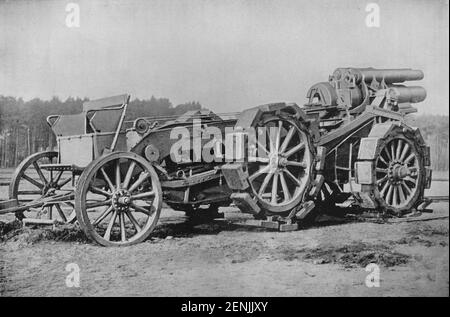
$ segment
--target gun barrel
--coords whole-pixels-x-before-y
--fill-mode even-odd
[[[388,93],[390,97],[396,99],[398,103],[416,103],[421,102],[425,99],[427,94],[425,89],[420,86],[410,86],[396,85],[392,85],[389,89]]]
[[[380,81],[384,79],[385,84],[400,83],[408,81],[420,80],[424,78],[424,73],[420,70],[415,70],[406,68],[402,69],[386,69],[364,68],[337,68],[333,74],[333,77],[338,80],[343,79],[349,81],[354,78],[356,83],[360,83],[363,79],[367,83],[372,81],[374,79],[380,82]]]
[[[384,80],[386,84],[397,83],[408,81],[420,80],[424,78],[424,74],[421,70],[405,69],[382,69],[366,68],[364,69],[355,69],[353,70],[356,76],[356,79],[359,81],[363,79],[367,82],[369,82],[375,79],[378,81]]]

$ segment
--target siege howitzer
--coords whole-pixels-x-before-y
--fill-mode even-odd
[[[49,116],[48,122],[57,137],[57,150],[33,154],[22,162],[15,171],[9,190],[10,201],[2,202],[0,213],[13,212],[20,218],[47,217],[65,222],[77,220],[87,235],[101,245],[129,245],[145,240],[157,225],[163,202],[190,215],[203,212],[217,217],[218,207],[233,204],[265,221],[267,226],[288,230],[297,228],[298,223],[313,218],[318,208],[329,208],[350,198],[359,206],[401,216],[420,206],[424,201],[424,190],[431,185],[430,153],[419,130],[405,124],[405,115],[415,111],[411,104],[423,101],[427,94],[422,87],[406,87],[402,82],[423,79],[422,71],[405,69],[337,68],[327,81],[312,86],[307,93],[308,102],[302,107],[292,103],[272,103],[245,110],[241,113],[227,116],[205,111],[189,112],[177,118],[166,117],[138,118],[132,122],[124,121],[129,96],[125,95],[86,102],[80,115]],[[228,152],[240,154],[225,160]],[[189,146],[176,148],[178,141]],[[203,137],[207,130],[213,138]],[[173,134],[183,136],[174,139]]]

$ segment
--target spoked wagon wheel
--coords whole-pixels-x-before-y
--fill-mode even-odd
[[[45,197],[49,197],[72,190],[72,171],[50,171],[44,170],[41,166],[44,164],[49,164],[56,163],[58,153],[54,151],[46,151],[33,154],[22,161],[16,169],[11,181],[9,188],[9,198],[18,200],[19,204],[23,204]],[[16,217],[20,220],[24,218],[57,220],[63,222],[74,222],[76,218],[73,204],[62,203],[51,204],[39,209],[30,209],[24,212],[16,213]]]
[[[404,135],[400,134],[386,140],[381,146],[377,157],[375,161],[375,169],[376,189],[380,202],[384,207],[397,213],[405,212],[414,207],[423,191],[425,186],[424,175],[425,168],[422,157],[414,140],[408,138]]]
[[[260,142],[258,136],[257,157],[249,160],[248,166],[249,180],[252,193],[261,208],[266,215],[284,215],[301,203],[311,183],[312,165],[314,155],[309,134],[301,122],[285,115],[269,115],[261,121],[257,130],[266,134],[266,141]]]
[[[148,161],[136,154],[128,152],[113,152],[94,161],[83,171],[76,188],[75,203],[78,221],[85,232],[92,240],[104,246],[125,246],[139,243],[146,239],[156,226],[162,208],[162,190],[157,174],[152,166]]]

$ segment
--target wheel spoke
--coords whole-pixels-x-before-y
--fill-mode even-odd
[[[144,182],[150,175],[150,173],[148,172],[145,172],[141,173],[138,179],[128,190],[130,192],[132,192]]]
[[[151,216],[151,215],[153,212],[154,211],[152,207],[151,210],[149,210],[144,207],[138,205],[132,202],[131,205],[132,207],[135,211],[143,213],[149,216]]]
[[[295,153],[305,148],[305,143],[301,143],[297,145],[292,148],[285,153],[284,154],[285,157],[287,158],[294,154]]]
[[[382,178],[378,180],[377,179],[377,184],[380,185],[384,183],[384,182],[388,180],[388,176],[387,175]]]
[[[264,146],[258,139],[257,143],[258,147],[258,156],[260,156],[259,153],[259,149],[263,150],[266,154],[267,155],[269,155],[270,154],[266,147],[267,146]]]
[[[386,199],[386,203],[390,205],[392,205],[392,201],[391,197],[392,199],[393,189],[393,185],[390,185],[387,193]]]
[[[376,168],[376,172],[387,174],[388,173],[388,169],[386,168]]]
[[[153,191],[149,191],[151,192],[146,192],[138,194],[131,196],[131,199],[134,200],[139,200],[143,198],[155,197],[155,192]]]
[[[99,201],[92,203],[86,204],[86,209],[96,208],[97,207],[106,206],[111,204],[111,199],[108,199],[103,201]]]
[[[280,121],[278,122],[279,126],[277,132],[275,143],[275,151],[278,152],[280,147],[281,137],[282,121]]]
[[[275,173],[273,177],[272,191],[271,202],[272,204],[276,204],[277,202],[278,183],[278,173]]]
[[[59,172],[55,180],[54,181],[52,180],[54,183],[58,184],[58,183],[61,178],[64,171],[59,171]]]
[[[116,185],[116,189],[119,190],[121,189],[121,183],[120,166],[120,159],[117,159],[116,166],[115,172],[116,170],[115,177]]]
[[[55,204],[56,209],[59,215],[63,221],[63,222],[67,222],[67,219],[60,205],[59,204]]]
[[[268,165],[265,166],[261,168],[256,172],[249,177],[249,180],[252,181],[255,179],[259,176],[266,173],[270,170],[270,166]]]
[[[113,206],[109,206],[109,207],[105,209],[101,215],[97,218],[96,219],[92,224],[94,226],[96,226],[102,222],[111,212],[114,209]]]
[[[381,196],[383,196],[384,198],[387,189],[389,188],[389,182],[386,182],[381,191],[380,192]]]
[[[411,160],[412,161],[415,157],[415,154],[413,153],[411,154],[406,158],[404,162],[405,164],[409,164]]]
[[[288,187],[283,173],[280,173],[279,175],[285,200],[286,201],[290,200],[291,199],[289,189]]]
[[[406,200],[406,198],[404,193],[402,184],[400,183],[398,187],[400,202],[402,205]]]
[[[123,187],[126,189],[128,188],[129,184],[130,181],[134,171],[136,164],[133,160],[129,167],[123,183]]]
[[[416,173],[418,169],[417,167],[413,167],[409,168],[409,173]]]
[[[383,149],[383,153],[385,153],[388,159],[388,161],[392,161],[393,160],[390,154],[389,153],[389,152],[386,147]]]
[[[111,180],[105,171],[103,167],[100,170],[102,174],[104,179],[107,183],[110,188],[111,192],[114,192],[115,190],[115,188]]]
[[[303,169],[307,168],[307,164],[306,163],[302,161],[303,162],[290,161],[286,161],[286,165],[290,166],[294,166],[303,168]]]
[[[403,140],[400,139],[398,142],[397,147],[396,155],[396,159],[400,159],[401,153],[401,151],[403,147]]]
[[[273,174],[272,173],[268,173],[264,179],[258,192],[258,196],[259,194],[260,196],[264,194],[267,186],[272,177]]]
[[[416,180],[413,178],[409,176],[405,176],[407,177],[403,178],[404,181],[408,181],[414,184],[414,185],[416,184]]]
[[[96,187],[92,185],[91,185],[89,190],[93,193],[96,194],[102,195],[106,197],[111,197],[112,194],[100,188]]]
[[[302,184],[301,181],[296,178],[288,169],[284,169],[283,172],[284,172],[299,186],[303,185]]]
[[[408,197],[411,193],[411,190],[407,184],[403,181],[401,183],[402,187],[406,190],[406,194]]]
[[[405,143],[404,147],[399,159],[401,161],[403,161],[410,148],[409,144],[407,143]]]
[[[119,213],[120,230],[121,232],[121,241],[124,242],[126,241],[126,235],[124,213]]]
[[[116,220],[117,216],[117,211],[114,211],[114,212],[111,218],[106,231],[104,235],[104,239],[108,240],[109,241],[111,236],[111,232]]]
[[[268,135],[269,143],[269,153],[273,153],[274,151],[274,147],[275,145],[273,141],[274,141],[273,138],[273,131],[274,127],[270,127],[268,128],[270,129],[266,130]]]
[[[70,177],[62,181],[60,182],[62,183],[58,183],[58,187],[61,188],[71,181],[72,179],[72,177]]]
[[[142,230],[142,229],[139,224],[135,217],[132,214],[129,210],[125,212],[127,213],[126,214],[129,219],[137,231],[137,232],[141,232]]]
[[[294,134],[295,130],[296,131],[294,127],[292,125],[288,132],[286,136],[283,141],[279,150],[280,153],[284,153],[291,139]]]
[[[394,185],[393,194],[393,200],[392,205],[394,205],[394,206],[398,204],[397,201],[398,203],[398,186],[396,185]]]
[[[37,163],[38,162],[33,162],[33,165],[35,169],[39,176],[39,177],[44,184],[47,184],[48,182],[44,175],[43,174],[41,169]]]
[[[390,151],[390,153],[393,160],[395,159],[395,153],[394,142],[392,142],[390,146],[391,153]]]
[[[387,161],[385,160],[381,154],[380,153],[379,158],[385,165],[389,165]]]
[[[35,186],[41,189],[44,188],[45,185],[38,182],[32,178],[25,174],[23,174],[22,178],[26,180]]]

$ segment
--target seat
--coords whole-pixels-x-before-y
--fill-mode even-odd
[[[124,105],[128,103],[129,95],[126,94],[84,102],[82,113],[78,114],[64,115],[53,115],[48,117],[47,121],[54,132],[56,136],[69,136],[86,134],[91,133],[115,132],[120,121],[122,114]]]
[[[48,117],[55,120],[52,124],[50,124],[53,131],[57,137],[62,136],[80,135],[86,133],[86,116],[84,113],[80,113],[80,114],[52,116]]]
[[[86,132],[100,133],[115,132],[120,121],[122,115],[123,109],[123,105],[128,104],[129,95],[121,95],[85,102],[83,105],[83,111],[88,119],[89,127],[92,131],[88,131]]]
[[[85,167],[94,159],[103,153],[105,149],[114,150],[116,147],[124,150],[126,143],[121,136],[120,131],[126,109],[129,99],[129,95],[122,95],[90,101],[84,103],[82,112],[78,114],[68,115],[55,115],[47,117],[47,121],[56,135],[58,143],[58,164],[46,166],[46,168],[55,170],[68,169],[74,171]]]

